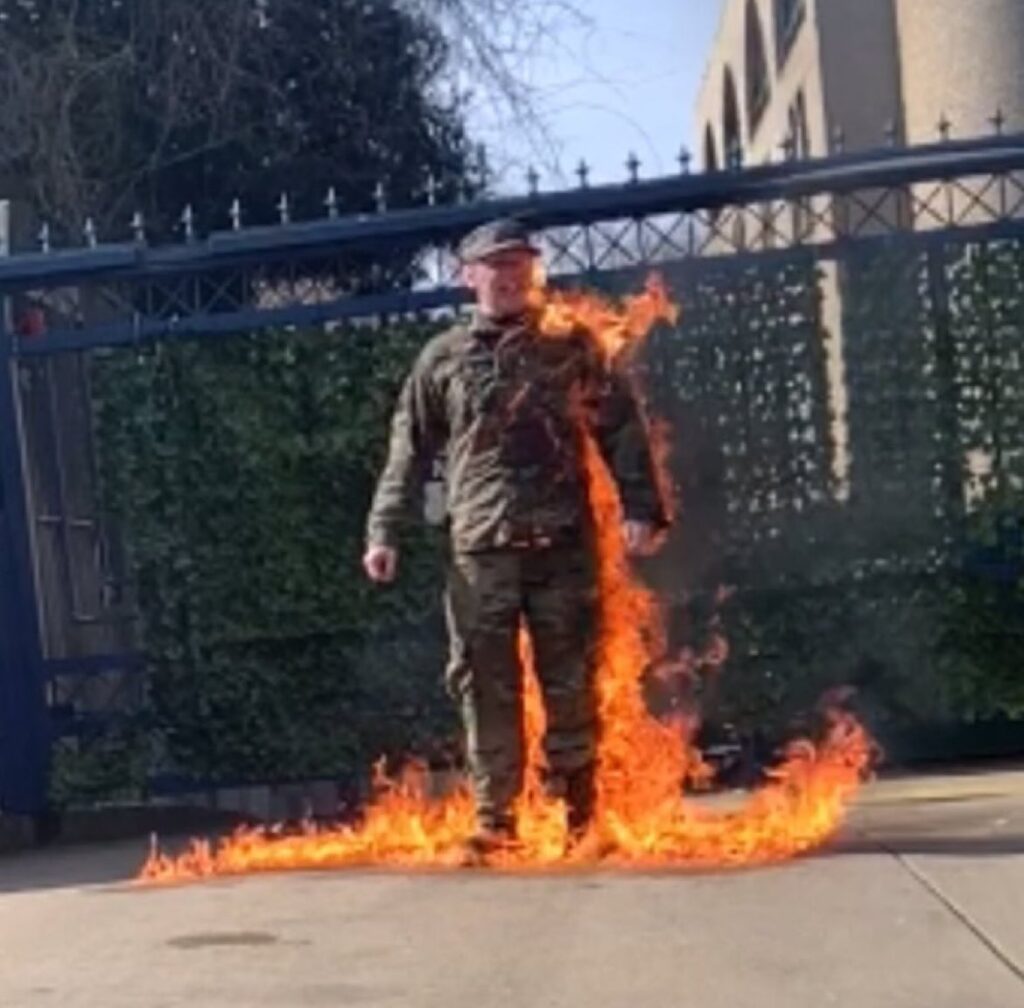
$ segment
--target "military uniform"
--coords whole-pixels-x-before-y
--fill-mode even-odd
[[[529,314],[498,324],[478,316],[434,338],[425,346],[405,383],[393,418],[389,454],[370,511],[367,533],[370,544],[395,545],[400,526],[414,513],[419,491],[435,456],[446,458],[447,509],[452,549],[445,600],[451,649],[445,681],[461,708],[481,825],[500,829],[509,825],[511,804],[522,784],[523,750],[518,632],[523,622],[530,634],[547,716],[546,753],[551,773],[562,780],[579,815],[586,817],[595,751],[596,713],[591,652],[596,611],[596,583],[582,451],[582,426],[591,431],[617,483],[626,517],[660,526],[666,523],[641,415],[624,377],[609,370],[592,339],[584,331],[562,338],[540,336]]]

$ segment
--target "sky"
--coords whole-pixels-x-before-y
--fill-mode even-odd
[[[528,74],[538,96],[538,109],[553,142],[553,148],[521,134],[496,117],[481,113],[476,124],[499,171],[498,188],[505,192],[522,191],[527,164],[542,166],[542,189],[577,183],[575,168],[583,157],[591,167],[590,183],[621,182],[627,178],[626,162],[631,151],[639,157],[641,177],[677,172],[680,147],[693,145],[692,115],[697,92],[718,23],[721,0],[577,0],[591,24],[562,31],[534,60]]]

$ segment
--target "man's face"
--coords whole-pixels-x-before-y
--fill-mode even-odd
[[[465,283],[475,292],[478,308],[483,315],[490,318],[499,319],[522,314],[528,308],[528,297],[532,282],[535,256],[527,250],[512,249],[496,253],[465,265],[463,271]]]

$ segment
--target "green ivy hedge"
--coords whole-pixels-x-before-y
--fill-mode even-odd
[[[125,538],[142,621],[140,631],[148,663],[149,698],[145,717],[155,730],[161,767],[198,778],[259,780],[355,774],[380,754],[425,748],[451,731],[450,713],[440,686],[443,633],[436,589],[440,554],[435,534],[422,528],[410,536],[402,556],[402,581],[395,588],[375,589],[363,578],[360,565],[364,517],[383,453],[393,399],[413,355],[436,327],[426,322],[309,333],[267,332],[214,342],[161,344],[137,353],[113,352],[94,361],[94,382],[102,490],[108,520]]]
[[[842,351],[849,394],[847,487],[835,472],[834,407],[829,391],[827,284],[809,256],[742,269],[710,262],[667,271],[685,311],[681,323],[654,335],[645,362],[651,406],[674,428],[673,463],[683,508],[668,547],[644,572],[667,603],[671,646],[698,645],[717,619],[730,643],[730,662],[704,692],[712,722],[773,742],[804,726],[823,692],[840,683],[859,687],[861,707],[881,737],[915,726],[1024,715],[1024,588],[1020,577],[1024,408],[1021,382],[1024,257],[1016,244],[1003,244],[928,254],[900,249],[843,263]],[[275,332],[98,354],[92,363],[104,508],[130,554],[148,669],[148,697],[130,739],[113,747],[137,777],[139,765],[217,780],[355,776],[381,754],[430,753],[457,736],[454,714],[441,686],[444,645],[439,586],[443,551],[439,531],[417,527],[404,546],[401,582],[385,591],[368,586],[359,569],[365,513],[384,452],[390,410],[414,353],[443,322],[392,321],[309,333]],[[969,502],[963,494],[972,451],[994,459]],[[73,765],[64,775],[70,792],[94,794]],[[722,585],[735,589],[727,602],[711,601]]]

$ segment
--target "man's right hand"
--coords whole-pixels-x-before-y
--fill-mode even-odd
[[[393,581],[397,573],[398,551],[392,547],[381,545],[372,545],[367,548],[363,558],[363,567],[368,577],[376,583],[389,583]]]

